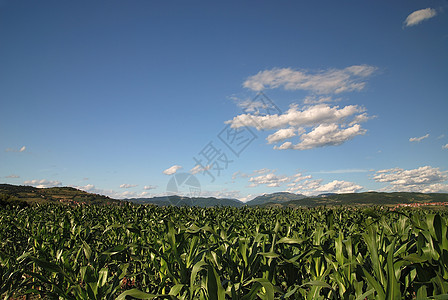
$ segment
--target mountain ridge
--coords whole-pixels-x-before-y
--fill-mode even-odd
[[[378,192],[372,191],[359,193],[341,194],[327,193],[315,196],[308,197],[304,195],[285,192],[278,192],[261,195],[247,202],[243,202],[237,199],[209,197],[187,197],[175,195],[169,196],[161,196],[149,198],[113,199],[107,196],[87,192],[71,187],[63,187],[41,188],[20,185],[0,184],[0,205],[11,203],[24,204],[24,205],[33,204],[55,203],[76,205],[83,204],[114,205],[119,205],[129,202],[136,204],[150,204],[162,206],[174,205],[177,206],[196,206],[205,207],[224,206],[229,207],[262,206],[289,207],[293,208],[298,207],[332,206],[347,205],[379,205],[424,204],[429,203],[444,202],[448,203],[448,193],[428,193],[406,192]]]

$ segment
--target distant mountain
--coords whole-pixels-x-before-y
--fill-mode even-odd
[[[259,206],[264,205],[268,203],[277,204],[279,204],[294,200],[299,200],[307,197],[301,194],[297,194],[286,192],[277,192],[275,193],[269,194],[265,194],[261,196],[259,196],[245,203],[249,206]]]
[[[38,203],[41,204],[50,203],[73,204],[97,204],[102,205],[115,204],[121,204],[121,200],[115,200],[103,195],[93,194],[70,187],[37,188],[30,186],[21,186],[6,184],[0,184],[0,200],[1,204],[13,203],[30,204]]]
[[[322,196],[304,198],[300,200],[294,200],[282,203],[281,207],[292,207],[307,206],[311,207],[320,206],[355,205],[396,205],[401,204],[424,203],[444,202],[448,202],[448,194],[444,193],[427,193],[429,194],[422,193],[400,192],[387,193],[383,192],[366,192],[362,193],[336,194],[330,194],[322,197]]]
[[[147,198],[141,198],[123,199],[136,204],[153,204],[161,206],[171,205],[180,206],[188,206],[209,207],[218,206],[237,207],[241,207],[245,205],[244,203],[236,199],[221,198],[209,197],[195,197],[193,198],[174,195],[170,196]]]
[[[392,193],[376,192],[371,192],[344,194],[337,194],[329,193],[323,194],[313,197],[307,197],[303,195],[285,192],[272,193],[259,196],[250,201],[245,203],[236,199],[207,197],[201,197],[193,198],[174,195],[170,196],[147,198],[139,198],[119,200],[113,199],[103,195],[93,194],[70,187],[37,188],[30,186],[21,186],[6,184],[0,184],[0,206],[13,203],[20,205],[53,203],[68,204],[72,205],[81,204],[116,205],[122,204],[126,201],[137,204],[152,204],[162,206],[172,205],[179,206],[192,206],[205,207],[224,206],[228,207],[261,206],[289,207],[293,208],[300,207],[331,206],[349,205],[353,206],[362,205],[387,205],[410,204],[418,204],[442,202],[448,202],[448,193],[421,193],[399,192]]]
[[[147,198],[140,198],[124,199],[127,201],[138,204],[172,205],[183,206],[198,206],[202,207],[223,206],[237,207],[248,206],[260,206],[269,203],[284,203],[288,201],[302,199],[307,197],[303,195],[285,192],[276,192],[278,193],[267,194],[257,197],[252,200],[245,203],[236,199],[221,198],[207,197],[208,198],[201,197],[193,198],[178,196],[171,196]]]

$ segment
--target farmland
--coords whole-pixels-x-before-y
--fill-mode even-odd
[[[446,210],[401,209],[393,210],[379,207],[366,209],[353,207],[297,209],[281,208],[211,208],[138,205],[105,206],[89,205],[72,206],[48,204],[27,207],[7,206],[0,209],[0,285],[2,298],[17,298],[23,295],[38,295],[46,299],[154,299],[409,299],[436,298],[448,293],[448,214]]]

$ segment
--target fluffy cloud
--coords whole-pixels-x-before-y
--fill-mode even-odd
[[[260,91],[267,89],[282,88],[286,90],[308,90],[311,94],[304,99],[304,105],[301,109],[297,104],[291,104],[288,110],[282,113],[275,104],[256,101],[261,93],[258,94],[254,101],[246,100],[238,100],[237,104],[246,108],[243,114],[238,115],[224,123],[230,124],[231,128],[253,127],[260,131],[271,130],[276,130],[267,137],[268,144],[283,143],[279,145],[274,145],[274,149],[283,150],[288,149],[303,150],[326,146],[339,145],[359,135],[365,134],[366,130],[362,128],[360,124],[372,118],[366,112],[365,108],[357,105],[349,105],[342,107],[328,104],[341,100],[333,98],[332,94],[337,94],[345,92],[362,90],[366,84],[365,80],[375,72],[378,68],[368,65],[356,65],[341,69],[330,69],[313,72],[305,70],[294,70],[290,68],[277,68],[261,71],[257,74],[250,77],[243,83],[244,87],[254,91]],[[259,113],[264,104],[269,106],[268,113]],[[289,139],[296,139],[300,141],[295,143]]]
[[[80,186],[74,187],[79,189],[82,190],[89,192],[93,192],[91,193],[95,192],[96,189],[94,185],[92,184],[88,184],[84,186]]]
[[[303,194],[308,196],[313,195],[324,193],[355,193],[363,189],[363,187],[355,183],[351,182],[338,180],[334,180],[328,183],[322,184],[322,179],[312,179],[312,175],[304,175],[300,173],[294,175],[294,180],[288,186],[288,191],[291,192]]]
[[[174,165],[169,168],[163,171],[163,173],[167,175],[171,175],[175,174],[178,170],[182,168],[182,166],[178,165]]]
[[[340,126],[336,124],[323,125],[323,124],[315,128],[310,132],[301,136],[301,142],[295,145],[289,142],[285,143],[278,147],[275,146],[274,149],[282,150],[287,149],[304,150],[327,146],[333,146],[340,145],[347,141],[352,139],[356,136],[365,134],[366,130],[361,128],[360,124],[356,124],[351,127],[345,129]]]
[[[426,135],[419,137],[414,137],[409,139],[410,142],[419,142],[429,137],[429,134],[426,134]]]
[[[298,173],[293,176],[293,182],[299,182],[305,180],[311,179],[313,177],[310,175],[304,175],[300,173]]]
[[[409,15],[408,16],[404,22],[406,28],[407,27],[414,26],[420,23],[425,20],[429,19],[433,17],[437,14],[436,10],[431,8],[425,8],[427,9],[423,9],[415,11]]]
[[[260,71],[259,73],[248,78],[243,84],[244,87],[255,91],[260,91],[266,89],[283,88],[287,90],[303,90],[310,91],[317,94],[328,94],[332,93],[336,94],[344,92],[357,91],[362,90],[366,84],[363,80],[371,75],[376,71],[376,67],[365,65],[356,65],[341,69],[331,69],[318,71],[313,73],[306,70],[294,70],[290,68],[276,68],[269,70]]]
[[[334,180],[334,181],[324,184],[320,186],[314,190],[315,192],[326,193],[355,193],[363,189],[363,187],[352,182]]]
[[[137,186],[138,185],[128,184],[122,184],[121,183],[120,188],[126,188],[127,189],[128,188],[132,188]]]
[[[25,186],[26,185],[29,185],[34,186],[38,188],[44,188],[61,186],[62,183],[59,181],[46,180],[46,179],[37,180],[35,179],[36,180],[32,180],[24,181]]]
[[[365,134],[366,130],[361,127],[360,123],[367,121],[372,118],[365,113],[365,109],[356,105],[349,105],[341,108],[338,106],[330,106],[327,104],[319,104],[301,109],[294,103],[285,113],[281,114],[263,115],[242,114],[235,117],[231,120],[225,121],[233,128],[237,128],[245,126],[252,126],[259,130],[264,130],[277,129],[277,131],[267,137],[268,144],[273,144],[297,136],[302,141],[294,145],[291,141],[287,141],[279,146],[274,146],[274,149],[282,150],[287,149],[303,150],[326,146],[339,145],[359,135]]]
[[[261,185],[265,185],[268,187],[279,187],[281,184],[290,180],[290,178],[286,176],[281,175],[277,175],[274,173],[269,173],[263,175],[252,177],[249,180],[250,184],[249,187],[255,187]]]
[[[399,168],[388,169],[377,171],[373,177],[375,181],[389,184],[386,190],[398,191],[421,192],[425,193],[432,192],[448,192],[448,183],[447,185],[448,176],[446,171],[440,171],[439,168],[435,168],[430,166],[426,166],[415,169],[407,170]]]
[[[275,174],[275,170],[263,169],[269,172],[262,175],[254,176],[255,172],[252,172],[252,175],[249,180],[249,187],[256,187],[262,185],[269,187],[285,187],[286,191],[290,192],[303,194],[309,196],[324,193],[355,193],[363,189],[363,187],[355,183],[347,181],[335,180],[324,184],[322,179],[315,179],[310,175],[303,174],[299,172],[291,176],[281,175]]]
[[[300,110],[298,105],[294,104],[284,113],[279,115],[277,114],[260,116],[248,114],[241,114],[226,122],[227,124],[231,124],[231,128],[238,128],[246,126],[253,126],[260,130],[267,130],[281,128],[286,126],[290,126],[298,129],[305,126],[315,126],[323,124],[342,123],[347,119],[358,115],[365,112],[365,109],[357,105],[349,105],[342,108],[338,106],[330,106],[326,104],[320,104],[312,106],[307,106]]]
[[[277,131],[273,134],[269,135],[266,139],[268,142],[268,144],[272,144],[296,136],[296,129],[292,128],[284,128],[286,129],[281,129]]]

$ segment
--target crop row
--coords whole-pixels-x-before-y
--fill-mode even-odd
[[[47,205],[24,208],[12,207],[0,209],[0,293],[4,299],[16,298],[22,295],[38,295],[46,299],[298,299],[442,299],[448,299],[448,214],[443,210],[436,213],[425,210],[404,210],[339,208],[335,209],[215,208],[137,206],[86,206],[72,207],[56,205]]]

